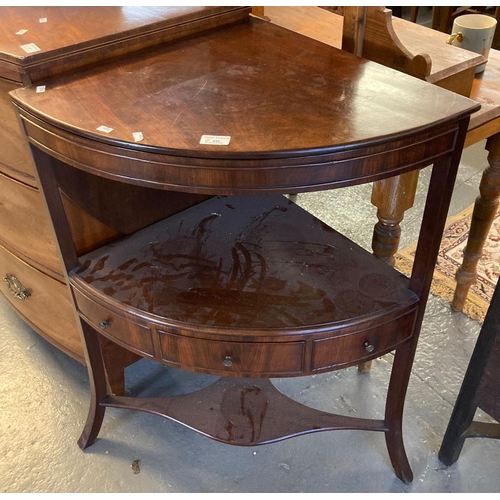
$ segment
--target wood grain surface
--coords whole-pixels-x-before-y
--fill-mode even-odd
[[[173,43],[140,56],[132,57],[126,62],[115,62],[71,76],[62,77],[52,84],[48,80],[46,93],[37,94],[34,88],[20,89],[11,94],[17,103],[58,127],[110,144],[120,143],[139,150],[149,146],[188,156],[233,158],[245,153],[294,153],[298,154],[368,141],[374,143],[392,135],[400,135],[465,114],[472,104],[468,100],[377,64],[361,60],[349,54],[259,20],[255,20]],[[228,146],[199,144],[203,135],[231,136]],[[144,139],[139,143],[134,143],[132,132],[142,132]],[[99,132],[97,128],[103,125],[112,129],[110,133]],[[152,121],[151,116],[162,117]]]
[[[79,443],[84,449],[97,438],[107,404],[167,415],[161,402],[111,398],[106,388],[100,339],[105,338],[133,352],[170,366],[229,377],[295,376],[334,370],[369,360],[395,350],[384,421],[330,421],[333,427],[384,430],[390,458],[398,477],[408,484],[413,476],[402,442],[402,417],[407,386],[470,113],[479,108],[473,101],[258,20],[251,20],[162,46],[119,62],[111,62],[47,84],[47,91],[37,95],[30,89],[12,92],[36,163],[38,177],[52,219],[81,322],[92,383],[89,415]],[[389,266],[281,196],[265,195],[290,192],[290,186],[307,191],[367,182],[422,168],[434,163],[412,275],[409,281]],[[59,193],[66,175],[77,180],[76,170],[122,183],[190,193],[255,196],[214,197],[79,258]],[[227,408],[230,418],[238,413],[246,382],[234,389]],[[207,416],[195,415],[191,427],[204,432]],[[226,136],[226,140],[213,145],[200,140],[203,135]],[[309,429],[320,429],[312,413],[308,412]],[[282,429],[269,439],[297,432]],[[179,418],[188,421],[192,412],[183,411]],[[290,405],[282,401],[278,404],[285,414]],[[131,133],[140,131],[143,137],[135,141]],[[251,421],[242,430],[252,432]]]
[[[406,308],[414,303],[416,297],[407,290],[408,282],[403,276],[285,198],[275,197],[217,197],[197,205],[112,245],[101,248],[81,258],[82,265],[75,277],[116,302],[186,326],[193,324],[200,331],[223,329],[225,334],[234,335],[236,330],[268,329],[289,330],[315,325],[320,330],[348,320],[354,323],[399,307]]]
[[[2,6],[0,10],[0,75],[4,78],[25,83],[34,82],[47,75],[58,74],[90,64],[152,46],[218,26],[240,20],[248,16],[251,8],[237,7],[209,7],[187,6],[182,7],[152,6],[133,6],[71,7],[49,6],[12,7]]]
[[[418,298],[407,289],[409,280],[282,196],[260,197],[214,197],[118,242],[97,250],[81,258],[82,267],[69,275],[81,316],[105,336],[134,351],[168,365],[214,374],[230,374],[234,376],[290,376],[351,365],[361,359],[375,357],[389,351],[410,337]],[[227,357],[231,363],[223,365]]]

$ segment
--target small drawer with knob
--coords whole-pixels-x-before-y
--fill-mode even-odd
[[[392,322],[383,324],[378,326],[354,333],[335,336],[314,341],[311,362],[311,372],[319,371],[337,366],[339,367],[357,364],[362,361],[380,356],[392,350],[399,344],[411,336],[412,324],[416,318],[413,310]]]
[[[105,336],[127,348],[145,357],[154,357],[154,348],[151,331],[147,326],[141,325],[135,322],[130,319],[117,314],[102,306],[82,293],[78,289],[72,288],[79,313],[82,318]]]
[[[241,342],[219,341],[188,337],[159,331],[162,362],[185,369],[194,369],[208,373],[223,375],[236,374],[240,376],[283,376],[302,373],[303,369],[304,350],[305,342]]]

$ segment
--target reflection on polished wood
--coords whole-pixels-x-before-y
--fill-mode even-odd
[[[475,280],[477,265],[500,198],[499,175],[500,142],[497,136],[500,125],[500,57],[497,51],[491,50],[485,72],[475,76],[475,67],[481,62],[471,58],[470,52],[446,44],[446,35],[400,19],[392,18],[393,26],[398,39],[414,54],[423,52],[431,55],[432,69],[426,80],[460,94],[469,96],[481,104],[481,109],[472,115],[465,143],[465,148],[487,138],[488,159],[489,167],[485,170],[480,186],[480,195],[477,200],[471,223],[470,235],[464,254],[464,261],[457,273],[457,285],[452,305],[453,310],[462,310],[470,286]],[[375,184],[371,201],[378,209],[379,221],[374,229],[373,246],[375,254],[392,263],[398,248],[401,222],[407,209],[412,206],[418,178],[416,173],[411,177],[392,178]],[[301,7],[290,8],[266,7],[266,11],[272,22],[339,47],[342,31],[342,17],[309,6],[322,21],[316,25],[317,31],[303,29],[299,21],[313,13]],[[324,32],[328,33],[330,39],[324,39]]]

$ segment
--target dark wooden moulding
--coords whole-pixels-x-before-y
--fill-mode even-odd
[[[256,19],[171,44],[142,56],[60,79],[41,96],[30,87],[11,93],[32,150],[40,183],[53,221],[82,330],[91,378],[91,409],[79,444],[84,449],[96,440],[107,406],[135,409],[163,415],[215,439],[237,445],[258,445],[306,433],[332,429],[361,429],[383,432],[396,475],[407,484],[413,477],[402,441],[402,417],[405,395],[433,271],[470,113],[479,107],[472,101]],[[434,164],[413,271],[409,280],[280,195],[340,187],[378,180]],[[99,200],[81,193],[75,175],[169,191],[173,196],[208,195],[205,201],[79,257],[58,190],[99,216]],[[279,376],[296,376],[339,369],[395,350],[384,418],[355,418],[313,410],[282,395],[268,379]],[[99,338],[105,338],[140,355],[166,365],[222,376],[216,383],[193,394],[152,399],[114,396],[106,390]],[[231,136],[227,145],[200,144],[202,135]],[[133,143],[132,132],[142,131],[143,141]],[[95,130],[102,124],[114,129],[107,134]]]

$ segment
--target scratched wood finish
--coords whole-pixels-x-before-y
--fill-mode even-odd
[[[375,144],[385,137],[426,128],[441,121],[443,116],[461,116],[468,103],[459,97],[447,102],[451,109],[446,109],[434,87],[371,62],[354,59],[344,52],[300,36],[301,51],[287,43],[288,31],[255,19],[250,22],[200,35],[188,40],[179,41],[127,60],[84,71],[76,77],[68,76],[57,79],[57,90],[47,81],[47,91],[38,95],[33,88],[24,88],[12,93],[13,99],[22,101],[24,109],[34,108],[46,116],[45,120],[58,127],[109,145],[127,145],[133,141],[132,132],[141,131],[145,138],[133,149],[146,151],[148,146],[192,157],[236,158],[243,153],[247,159],[251,153],[265,153],[267,157],[300,156],[323,149],[327,152],[336,144],[367,143]],[[201,136],[206,134],[232,136],[228,147],[200,145]],[[101,124],[114,129],[109,134],[95,130]],[[357,81],[357,93],[346,87],[345,82]],[[383,128],[367,118],[373,116],[383,119]],[[161,124],[149,119],[153,115],[164,116]],[[390,107],[383,104],[389,92],[393,97]],[[422,100],[430,105],[423,111]],[[185,65],[186,59],[198,63]],[[243,113],[246,120],[237,120]]]
[[[405,307],[415,302],[415,296],[407,290],[408,284],[404,277],[285,198],[272,196],[215,198],[173,216],[118,243],[103,247],[81,258],[82,266],[75,274],[77,278],[120,304],[183,324],[185,329],[192,323],[195,330],[228,328],[228,335],[235,335],[238,330],[266,329],[277,329],[281,334],[285,331],[312,325],[333,327],[334,323],[371,315],[378,316],[394,308]],[[255,308],[263,309],[255,316]]]
[[[337,429],[365,429],[382,432],[386,431],[387,427],[383,420],[372,420],[350,416],[338,415],[314,409],[297,402],[278,391],[269,380],[241,379],[221,378],[214,384],[200,391],[177,398],[173,397],[153,398],[107,397],[104,406],[134,409],[164,416],[223,443],[242,446],[255,446],[279,441],[284,439],[309,433]]]
[[[94,325],[106,322],[101,333],[166,364],[216,374],[237,374],[241,376],[282,376],[319,371],[336,366],[353,364],[358,359],[378,356],[392,349],[411,334],[417,298],[408,288],[407,279],[282,196],[215,198],[184,211],[117,243],[103,247],[81,258],[82,268],[69,276],[75,288],[76,303],[83,317]],[[122,323],[132,310],[135,322],[143,323],[143,330],[131,336]],[[232,359],[230,366],[224,368],[223,361],[227,355]],[[110,306],[119,312],[111,317],[108,312]],[[101,306],[92,302],[97,293]],[[153,342],[152,330],[159,338]]]
[[[106,338],[137,352],[152,349],[154,359],[167,363],[183,361],[182,367],[213,373],[220,361],[222,375],[242,378],[227,403],[230,417],[238,413],[246,369],[252,377],[265,377],[276,372],[289,376],[313,372],[333,370],[357,363],[365,351],[369,359],[394,349],[395,353],[383,420],[331,421],[332,428],[383,430],[395,474],[408,484],[413,476],[403,445],[402,422],[405,395],[470,113],[479,108],[472,101],[257,20],[166,45],[143,55],[83,72],[80,77],[63,78],[39,97],[29,89],[12,93],[30,143],[42,188],[80,312],[91,381],[91,406],[79,444],[83,449],[96,441],[107,404],[170,415],[162,402],[108,398],[99,338]],[[409,282],[385,264],[284,199],[257,195],[280,194],[295,186],[305,191],[363,183],[434,164],[412,275]],[[60,195],[62,161],[68,173],[76,169],[118,182],[184,192],[239,196],[208,200],[86,256],[79,261]],[[183,411],[178,415],[201,433],[207,428],[207,416]],[[232,136],[227,146],[200,144],[201,133]],[[272,417],[272,440],[296,434],[279,420]],[[324,427],[314,412],[307,413],[308,433]],[[134,143],[130,132],[142,130],[145,141]],[[107,135],[94,130],[103,123],[114,129]],[[394,100],[381,99],[381,91],[393,93]],[[277,404],[284,413],[290,408],[284,400]],[[271,404],[280,399],[273,395],[263,397]],[[151,343],[144,331],[143,325],[153,332]]]
[[[251,8],[237,7],[199,7],[195,6],[173,7],[152,6],[92,7],[11,7],[1,6],[0,14],[0,75],[4,78],[26,84],[33,83],[49,76],[74,70],[112,58],[225,24],[235,22],[248,16]],[[34,44],[38,50],[27,52],[21,46]],[[23,30],[28,30],[22,34],[17,34]]]

